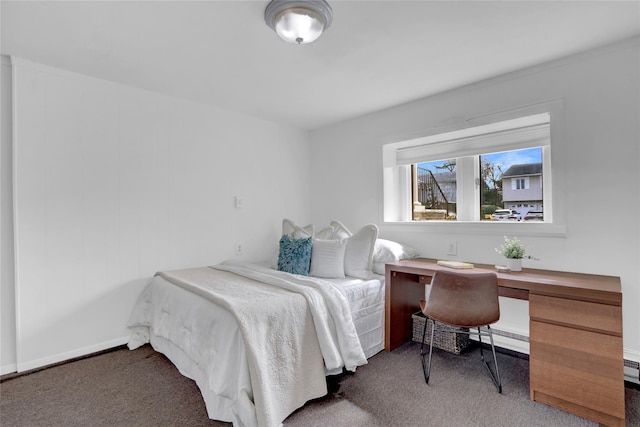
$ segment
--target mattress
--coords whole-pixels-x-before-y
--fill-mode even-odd
[[[363,280],[354,278],[336,279],[329,279],[334,283],[338,284],[349,302],[351,309],[353,320],[365,355],[368,359],[384,349],[384,299],[385,293],[384,276],[375,275],[377,277],[369,280]]]

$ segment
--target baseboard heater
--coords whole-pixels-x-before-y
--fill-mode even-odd
[[[500,330],[499,329],[491,328],[493,334],[521,341],[528,342],[529,342],[529,337],[524,335],[514,333]]]
[[[492,331],[494,335],[502,336],[504,337],[513,339],[525,342],[529,342],[529,337],[524,335],[514,333],[493,328],[492,327]],[[625,367],[633,369],[637,371],[636,376],[638,381],[640,382],[640,362],[623,359]]]

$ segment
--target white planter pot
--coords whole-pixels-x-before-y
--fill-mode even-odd
[[[506,260],[506,266],[512,271],[517,272],[522,270],[522,259],[518,259],[508,258]]]

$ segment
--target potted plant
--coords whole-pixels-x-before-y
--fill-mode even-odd
[[[504,242],[500,248],[496,248],[496,251],[505,257],[507,262],[507,267],[512,271],[521,271],[522,267],[522,258],[533,259],[537,259],[529,255],[526,255],[526,249],[522,243],[517,237],[509,238],[504,235]]]

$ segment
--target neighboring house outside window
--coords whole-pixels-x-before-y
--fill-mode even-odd
[[[517,210],[523,217],[530,211],[543,211],[542,163],[534,163],[532,164],[516,164],[508,168],[502,176],[502,183],[504,208]]]

